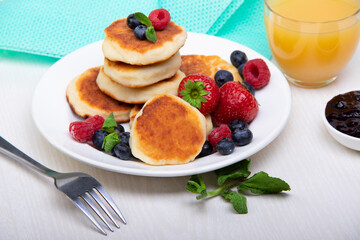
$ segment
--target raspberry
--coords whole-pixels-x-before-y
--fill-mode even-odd
[[[95,116],[92,116],[86,119],[85,122],[92,124],[94,132],[102,128],[104,121],[105,121],[104,118],[98,115],[93,115]]]
[[[221,139],[226,138],[232,139],[232,134],[230,129],[227,124],[222,124],[218,127],[213,129],[211,133],[208,135],[208,139],[211,144],[215,149],[217,144]]]
[[[148,18],[152,23],[153,26],[155,30],[163,30],[167,26],[170,21],[171,17],[169,12],[165,9],[157,9],[155,10],[154,10],[150,13]]]
[[[72,137],[77,141],[83,143],[91,140],[94,133],[93,125],[90,123],[83,121],[76,121],[69,124],[69,131]]]
[[[269,83],[270,77],[271,75],[268,67],[264,61],[265,60],[259,59],[252,59],[254,60],[249,60],[245,65],[243,69],[243,72],[244,80],[251,84],[256,90],[261,88],[265,86]]]

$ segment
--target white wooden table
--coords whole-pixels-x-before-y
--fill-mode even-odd
[[[289,193],[279,195],[247,196],[249,213],[245,215],[236,214],[229,203],[218,197],[204,201],[195,201],[195,195],[186,191],[185,186],[189,177],[159,178],[132,176],[98,169],[75,160],[58,151],[46,141],[35,127],[31,114],[31,105],[33,92],[40,78],[56,60],[48,58],[41,58],[30,55],[0,51],[0,135],[37,160],[51,168],[61,171],[80,171],[88,173],[98,179],[107,189],[122,210],[128,221],[128,225],[121,225],[121,229],[107,235],[107,239],[311,239],[360,239],[360,153],[346,148],[334,141],[324,127],[321,118],[325,104],[331,98],[341,92],[360,89],[360,47],[355,56],[336,82],[326,87],[318,89],[303,89],[291,85],[292,99],[292,109],[289,120],[282,133],[268,146],[253,156],[251,169],[252,173],[263,171],[287,181],[292,189]],[[70,201],[53,186],[52,180],[37,174],[0,153],[0,239],[105,239]],[[215,180],[213,173],[208,173],[204,176],[207,181]]]

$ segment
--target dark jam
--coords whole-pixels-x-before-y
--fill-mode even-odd
[[[354,137],[360,138],[360,91],[353,91],[338,95],[333,98],[328,102],[325,110],[325,114],[328,121],[332,126],[341,132]]]

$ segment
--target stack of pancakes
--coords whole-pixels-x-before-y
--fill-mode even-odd
[[[126,19],[121,19],[114,22],[105,29],[105,36],[102,47],[105,58],[104,63],[100,70],[97,80],[98,87],[107,95],[119,101],[131,104],[143,104],[149,99],[157,95],[165,93],[176,95],[179,83],[185,75],[180,71],[181,59],[179,49],[184,45],[187,35],[186,31],[187,30],[171,21],[163,31],[156,31],[157,40],[155,43],[145,40],[141,41],[134,36],[132,29],[127,26]]]
[[[157,40],[155,43],[145,40],[140,40],[135,37],[132,29],[127,26],[126,19],[119,19],[105,29],[105,36],[102,47],[104,58],[104,65],[88,69],[70,82],[67,88],[66,95],[68,101],[71,107],[76,114],[84,118],[95,115],[100,115],[106,118],[112,111],[117,122],[127,122],[130,118],[130,112],[135,104],[143,104],[149,99],[157,95],[166,93],[168,94],[177,95],[178,86],[181,80],[185,77],[184,73],[180,71],[181,59],[179,50],[184,44],[187,37],[187,30],[171,21],[163,31],[156,31]]]

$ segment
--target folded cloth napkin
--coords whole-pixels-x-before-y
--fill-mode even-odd
[[[165,8],[169,10],[173,21],[185,27],[188,31],[215,35],[235,41],[251,48],[269,58],[271,56],[267,42],[262,17],[262,0],[189,0],[185,1],[167,0],[150,0],[146,1],[140,0],[109,0],[105,1],[89,0],[80,0],[76,1],[68,0],[57,1],[39,0],[0,0],[0,49],[22,52],[59,58],[81,47],[104,38],[104,29],[116,19],[127,17],[129,13],[140,11],[147,15],[152,10],[158,8]]]

